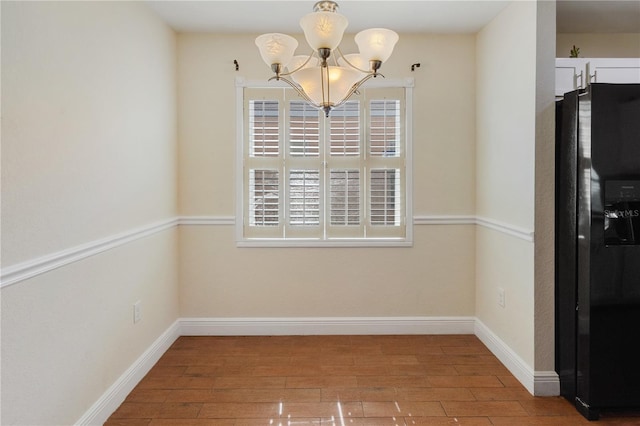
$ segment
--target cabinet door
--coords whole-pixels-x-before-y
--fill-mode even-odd
[[[590,82],[595,83],[640,83],[640,58],[596,58],[594,59],[589,59],[587,65],[587,71],[589,75]]]

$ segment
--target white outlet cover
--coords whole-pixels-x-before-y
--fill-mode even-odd
[[[505,290],[502,288],[498,288],[498,303],[501,307],[505,307]]]

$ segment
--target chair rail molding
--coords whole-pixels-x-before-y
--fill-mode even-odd
[[[235,216],[199,215],[183,215],[163,220],[100,239],[6,267],[0,269],[0,289],[29,279],[72,263],[171,228],[179,226],[233,226],[237,223]],[[479,225],[530,242],[534,242],[534,231],[526,229],[491,219],[469,215],[414,215],[413,222],[416,226],[435,225]]]
[[[510,224],[493,219],[484,217],[476,217],[476,224],[483,227],[501,232],[502,233],[530,242],[534,242],[534,231]]]
[[[175,227],[179,221],[175,218],[167,219],[86,243],[4,268],[0,272],[0,288],[6,287],[92,256],[168,229]]]

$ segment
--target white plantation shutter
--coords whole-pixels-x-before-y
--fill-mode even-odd
[[[332,110],[328,122],[328,138],[329,151],[327,157],[327,161],[329,172],[329,199],[327,205],[327,211],[328,221],[326,234],[328,238],[364,238],[364,212],[363,203],[365,199],[364,192],[364,165],[363,161],[364,145],[364,118],[362,113],[363,97],[360,93],[354,96],[347,102],[341,106]]]
[[[286,116],[284,133],[287,144],[287,152],[283,157],[284,165],[287,175],[287,191],[285,203],[285,225],[284,234],[285,238],[306,238],[319,239],[323,238],[324,212],[324,192],[323,188],[324,172],[322,165],[324,144],[322,140],[324,135],[323,122],[320,112],[301,99],[293,90],[289,90],[285,95],[284,111]]]
[[[405,87],[362,89],[342,106],[331,111],[329,118],[303,101],[290,89],[244,89],[244,104],[243,181],[243,240],[248,241],[322,241],[326,242],[373,241],[405,241],[407,234],[407,193],[405,123]]]
[[[368,209],[366,229],[367,236],[375,238],[404,237],[406,233],[406,164],[404,144],[404,133],[405,114],[403,97],[398,96],[397,90],[387,89],[381,89],[367,98],[368,108],[367,122],[368,134],[367,184],[368,200],[367,205]]]
[[[284,101],[283,92],[263,89],[255,89],[250,98],[245,98],[244,105],[245,114],[244,127],[247,137],[243,143],[244,152],[243,165],[243,198],[245,205],[243,213],[243,233],[246,238],[280,238],[284,228],[283,215],[284,207],[283,190],[284,186],[282,181],[283,171],[282,163],[280,159],[282,152],[282,140],[281,131],[284,125],[281,111]]]

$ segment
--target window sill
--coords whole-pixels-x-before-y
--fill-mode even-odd
[[[384,247],[413,247],[413,241],[407,239],[395,238],[347,239],[330,239],[326,240],[310,239],[264,239],[256,238],[254,239],[248,239],[237,241],[237,247],[278,248],[313,248],[324,247],[328,248],[351,247],[361,247],[365,248]]]

